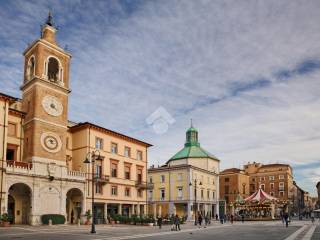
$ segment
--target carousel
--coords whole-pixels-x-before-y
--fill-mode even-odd
[[[272,220],[281,215],[280,213],[284,206],[284,203],[281,202],[276,198],[268,194],[260,188],[254,193],[243,200],[239,194],[238,194],[237,198],[235,202],[232,207],[232,212],[236,217],[240,217],[244,216],[245,220]]]

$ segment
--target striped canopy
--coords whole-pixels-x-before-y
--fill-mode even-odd
[[[275,201],[278,199],[274,197],[273,197],[265,192],[260,188],[258,189],[260,190],[258,190],[250,196],[244,199],[245,202],[259,202],[261,203],[271,201]]]

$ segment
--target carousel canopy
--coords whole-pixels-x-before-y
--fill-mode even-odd
[[[273,197],[265,192],[260,188],[258,189],[260,190],[258,190],[250,196],[244,199],[245,202],[261,202],[259,203],[270,201],[274,201],[278,199],[274,197]]]

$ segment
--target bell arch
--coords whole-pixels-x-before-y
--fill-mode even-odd
[[[60,85],[64,85],[63,82],[63,70],[62,65],[59,59],[54,56],[48,56],[48,57],[45,62],[45,68],[44,70],[46,78],[50,81],[56,83]]]
[[[30,81],[35,75],[35,57],[33,54],[29,59],[27,64],[26,73],[26,81]]]

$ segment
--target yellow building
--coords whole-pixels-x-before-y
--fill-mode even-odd
[[[96,156],[100,154],[101,158],[97,159],[94,166],[96,181],[94,186],[96,222],[104,222],[107,214],[116,213],[127,215],[146,213],[147,148],[152,145],[139,140],[87,122],[81,123],[68,122],[69,70],[71,55],[59,46],[55,37],[57,30],[52,22],[52,18],[50,14],[47,21],[43,26],[41,38],[33,42],[24,52],[24,74],[21,88],[22,98],[20,99],[0,93],[0,155],[1,159],[0,170],[0,214],[7,212],[13,218],[12,223],[33,224],[41,224],[41,215],[46,214],[59,214],[64,215],[69,223],[75,223],[91,206],[92,162],[89,166],[83,162],[91,151],[97,150]]]
[[[219,161],[217,158],[201,148],[198,139],[198,131],[192,127],[186,131],[186,142],[184,148],[176,154],[163,166],[157,168],[153,167],[149,168],[148,173],[148,182],[152,187],[148,193],[148,198],[149,212],[155,216],[165,216],[173,214],[177,214],[180,216],[184,216],[191,220],[198,211],[205,215],[213,216],[219,213],[218,199],[219,195]]]

